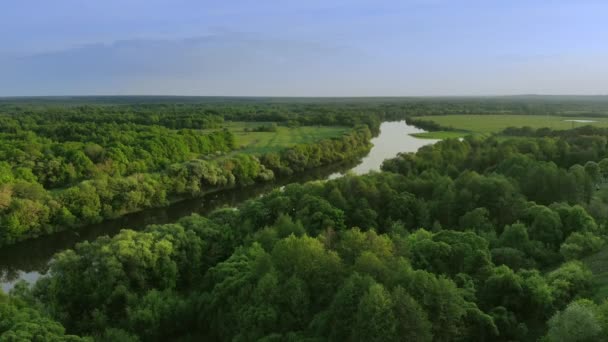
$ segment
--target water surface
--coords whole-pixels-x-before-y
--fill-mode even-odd
[[[405,121],[385,122],[380,125],[380,134],[371,140],[373,146],[368,155],[364,157],[358,165],[348,171],[359,175],[367,173],[371,171],[379,171],[384,160],[392,158],[401,152],[416,152],[421,146],[432,144],[438,141],[434,139],[422,139],[409,135],[415,133],[422,133],[426,131],[407,124]],[[329,180],[341,176],[343,172],[330,175]]]
[[[22,280],[32,283],[48,270],[48,265],[54,254],[63,250],[74,247],[76,243],[97,238],[103,235],[114,236],[123,228],[140,230],[150,224],[160,224],[176,222],[182,217],[195,213],[204,215],[215,209],[223,207],[233,207],[249,199],[260,196],[286,184],[297,182],[302,183],[307,181],[337,178],[349,172],[363,174],[372,171],[379,171],[382,163],[385,159],[394,157],[401,152],[415,152],[421,147],[435,142],[438,140],[421,139],[408,135],[412,133],[420,133],[425,131],[406,124],[404,120],[397,122],[385,122],[380,125],[380,134],[372,139],[373,146],[369,153],[360,160],[307,171],[306,173],[268,183],[237,189],[227,190],[199,198],[179,202],[167,207],[150,209],[127,215],[120,218],[70,231],[61,232],[5,247],[0,249],[0,283],[5,292],[11,289],[17,281]]]
[[[596,120],[580,119],[573,119],[571,120],[563,120],[567,122],[586,123],[590,123],[597,122]]]

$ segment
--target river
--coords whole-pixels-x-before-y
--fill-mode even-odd
[[[408,134],[425,132],[407,124],[403,121],[398,122],[385,122],[380,125],[380,134],[372,139],[373,146],[369,153],[359,161],[321,168],[298,175],[269,183],[238,189],[229,190],[207,195],[203,197],[179,202],[167,207],[150,209],[127,215],[117,219],[81,228],[75,231],[66,231],[5,247],[0,249],[0,284],[5,292],[9,291],[17,281],[22,279],[32,283],[47,271],[49,262],[55,253],[73,247],[79,242],[91,240],[103,235],[113,236],[125,228],[140,230],[150,224],[161,224],[175,222],[180,218],[195,213],[204,214],[221,207],[233,207],[248,199],[260,196],[288,183],[337,178],[349,172],[361,174],[379,170],[384,159],[395,157],[399,152],[415,152],[421,147],[438,141],[416,138]]]

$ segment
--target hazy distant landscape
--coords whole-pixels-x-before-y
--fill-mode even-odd
[[[0,313],[0,341],[29,342],[263,341],[578,342],[608,342],[608,49],[607,2],[596,0],[567,1],[391,0],[228,1],[60,0],[6,2],[0,12]]]

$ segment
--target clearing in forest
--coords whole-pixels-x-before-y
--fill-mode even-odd
[[[262,154],[270,152],[276,152],[298,144],[306,144],[328,138],[338,137],[349,131],[349,127],[325,126],[309,126],[293,127],[277,126],[275,131],[253,131],[257,128],[272,124],[264,122],[231,122],[224,125],[234,134],[236,142],[240,152],[256,154]]]

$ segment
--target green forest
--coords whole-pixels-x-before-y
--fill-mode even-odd
[[[194,106],[146,106],[142,105],[110,106],[36,106],[28,103],[24,105],[0,105],[0,246],[94,223],[143,209],[164,206],[181,199],[200,196],[208,192],[269,181],[278,177],[357,158],[369,150],[372,130],[378,131],[380,119],[377,115],[366,115],[344,111],[319,117],[296,114],[281,116],[269,113],[251,114],[249,106],[205,109]],[[235,130],[228,120],[249,120],[255,122],[273,120],[288,127],[310,125],[351,127],[347,130],[334,130],[338,135],[327,134],[318,139],[298,144],[277,144],[266,153],[242,150],[235,140],[235,135],[254,134]],[[289,134],[289,129],[285,128],[281,135]]]
[[[608,331],[608,279],[599,272],[605,269],[608,231],[608,128],[585,126],[572,129],[509,127],[497,133],[444,140],[384,161],[382,171],[285,186],[233,208],[219,209],[206,216],[192,215],[170,224],[153,224],[140,231],[124,229],[118,235],[87,241],[54,256],[48,273],[32,285],[21,281],[7,294],[0,293],[0,340],[13,341],[607,341]],[[200,196],[207,192],[248,185],[364,156],[383,121],[404,120],[430,130],[443,130],[413,116],[465,114],[576,116],[590,117],[608,115],[608,99],[514,97],[470,99],[242,99],[150,99],[114,97],[0,101],[0,245],[71,229],[145,208],[161,206],[180,198]],[[253,122],[254,130],[263,131],[310,126],[349,127],[339,135],[259,154],[238,150],[230,122]]]

